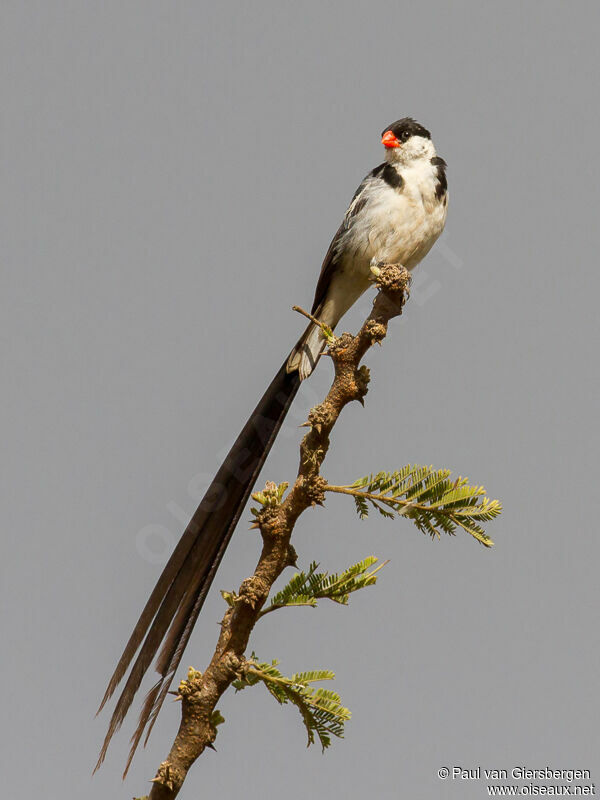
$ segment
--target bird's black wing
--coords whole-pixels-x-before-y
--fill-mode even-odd
[[[315,315],[326,296],[340,256],[340,245],[342,237],[350,228],[355,218],[368,202],[369,198],[365,190],[382,167],[377,167],[362,181],[355,193],[345,215],[342,223],[333,238],[324,259],[315,292],[311,313]]]

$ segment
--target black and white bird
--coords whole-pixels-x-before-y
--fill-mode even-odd
[[[316,290],[312,311],[315,317],[332,328],[370,285],[370,266],[379,262],[401,264],[410,271],[424,258],[440,235],[445,225],[448,198],[445,161],[437,156],[429,131],[411,118],[404,118],[390,125],[381,136],[387,159],[372,171],[360,184],[325,257]],[[318,325],[311,324],[293,351],[287,363],[288,372],[298,371],[301,380],[309,376],[325,346]]]
[[[146,697],[132,744],[128,765],[146,728],[146,741],[168,691],[200,611],[224,553],[255,482],[302,380],[310,375],[326,345],[318,325],[311,323],[279,370],[232,447],[166,565],[136,625],[110,681],[100,708],[110,699],[120,681],[129,673],[113,714],[97,766],[103,761],[111,737],[121,725],[145,674],[158,652],[156,668],[160,678]],[[325,256],[315,293],[311,314],[332,328],[370,285],[371,266],[378,262],[400,264],[410,271],[424,258],[442,232],[446,219],[448,199],[445,161],[437,155],[429,131],[411,118],[402,118],[387,127],[380,138],[385,150],[385,161],[369,173],[358,188]]]

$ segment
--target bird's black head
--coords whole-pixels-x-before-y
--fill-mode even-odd
[[[412,118],[406,117],[390,124],[383,132],[381,142],[385,146],[386,161],[399,165],[407,165],[417,160],[435,157],[435,149],[431,140],[430,132]]]
[[[413,136],[419,136],[427,139],[431,139],[431,135],[429,131],[421,125],[415,120],[409,117],[405,117],[387,126],[382,133],[383,138],[389,131],[400,143],[406,141]]]

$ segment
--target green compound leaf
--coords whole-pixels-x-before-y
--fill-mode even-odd
[[[387,562],[382,563],[376,569],[370,569],[378,560],[375,556],[371,556],[351,566],[341,573],[317,573],[318,565],[315,561],[311,563],[308,572],[300,572],[295,574],[284,588],[273,596],[270,605],[261,612],[260,617],[278,608],[297,606],[305,606],[316,607],[318,599],[328,599],[340,604],[347,605],[350,593],[377,583],[377,573]]]
[[[502,512],[501,502],[487,498],[484,487],[478,485],[470,486],[467,478],[451,479],[451,471],[447,469],[435,470],[432,466],[406,465],[402,469],[392,472],[381,472],[360,478],[348,486],[328,486],[325,490],[351,495],[361,518],[368,516],[369,508],[373,507],[384,516],[389,517],[397,515],[411,519],[419,530],[433,537],[440,537],[441,533],[455,535],[457,528],[461,528],[487,547],[494,545],[492,539],[486,534],[483,524],[492,520]]]
[[[255,654],[244,670],[243,677],[235,681],[233,685],[237,691],[262,682],[273,697],[281,704],[291,703],[298,708],[307,732],[307,746],[313,744],[317,736],[323,751],[330,745],[332,736],[342,738],[344,733],[344,723],[351,718],[351,712],[342,706],[338,694],[330,690],[311,687],[312,683],[334,679],[334,673],[329,670],[318,670],[296,673],[289,678],[282,675],[277,667],[278,661],[266,662],[257,662]]]

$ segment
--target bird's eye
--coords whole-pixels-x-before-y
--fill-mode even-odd
[[[408,139],[410,135],[408,131],[404,131],[401,136],[401,139],[404,141],[408,140]]]

